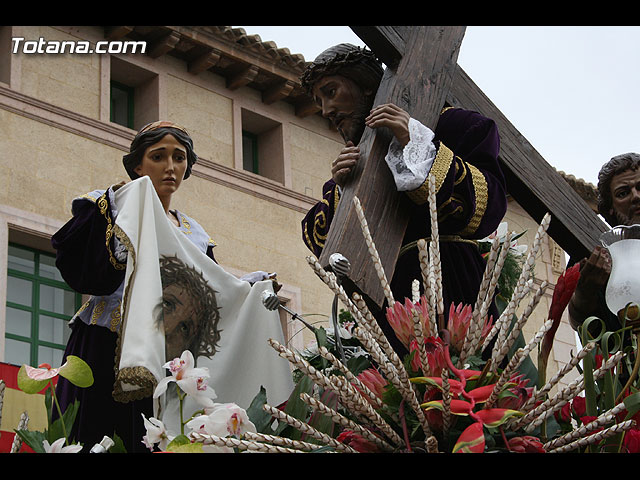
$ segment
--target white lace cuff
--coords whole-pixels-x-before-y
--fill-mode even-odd
[[[385,159],[393,175],[398,191],[410,191],[419,188],[425,181],[433,163],[436,153],[436,148],[432,141],[434,137],[433,131],[411,117],[409,123],[410,142],[403,148],[394,136]]]

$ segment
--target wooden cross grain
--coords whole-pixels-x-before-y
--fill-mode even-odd
[[[359,144],[361,159],[353,170],[351,179],[345,186],[319,261],[323,267],[328,266],[330,254],[337,252],[345,256],[351,263],[349,279],[358,291],[380,306],[384,303],[384,295],[377,275],[363,239],[363,234],[353,204],[353,197],[357,196],[361,203],[384,270],[390,281],[408,222],[408,210],[404,204],[408,200],[397,192],[392,175],[384,161],[392,136],[387,128],[373,130],[366,128]],[[373,36],[363,39],[374,52],[387,66],[374,100],[374,105],[392,103],[409,112],[411,116],[430,128],[434,129],[452,83],[459,50],[466,27],[413,26],[409,27],[373,27]],[[372,27],[352,27],[357,34],[359,28],[367,29]]]
[[[577,259],[586,256],[598,242],[598,237],[607,227],[552,166],[548,164],[456,63],[465,27],[374,27],[350,27],[387,66],[374,104],[395,103],[428,127],[434,129],[441,108],[444,104],[476,111],[497,122],[501,139],[500,163],[507,183],[507,191],[533,219],[539,222],[547,211],[553,216],[547,233],[571,256]],[[349,280],[354,287],[380,307],[384,301],[384,296],[364,242],[352,201],[354,194],[360,199],[387,278],[391,279],[408,219],[402,204],[409,201],[396,191],[392,177],[383,159],[392,136],[385,128],[378,131],[366,129],[359,145],[362,159],[354,171],[352,179],[345,187],[320,259],[322,265],[327,267],[329,256],[336,251],[343,254],[352,264]]]

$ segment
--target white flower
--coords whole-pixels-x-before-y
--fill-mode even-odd
[[[46,440],[43,441],[43,446],[46,453],[78,453],[83,449],[82,445],[75,445],[63,446],[65,442],[65,437],[58,439],[51,444]]]
[[[197,416],[186,424],[193,431],[198,433],[223,437],[230,435],[238,437],[248,431],[256,433],[256,427],[249,419],[245,410],[233,403],[217,403],[211,407],[205,408],[205,413]]]
[[[147,433],[143,438],[142,442],[148,449],[153,451],[154,445],[158,444],[160,450],[164,451],[170,442],[173,440],[174,436],[170,435],[163,423],[159,420],[152,417],[148,419],[141,413]]]
[[[209,372],[207,368],[196,368],[194,359],[192,353],[186,349],[181,356],[163,365],[164,368],[168,368],[173,376],[163,378],[158,384],[154,392],[154,399],[165,393],[169,383],[176,382],[180,389],[195,400],[204,407],[208,407],[214,405],[213,401],[217,396],[214,390],[206,384],[209,377]]]

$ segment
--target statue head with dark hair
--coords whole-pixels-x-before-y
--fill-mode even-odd
[[[141,164],[144,153],[147,148],[157,143],[168,134],[172,135],[184,146],[187,152],[187,167],[183,179],[187,179],[190,176],[192,167],[197,161],[197,156],[194,150],[192,140],[186,129],[172,122],[166,121],[157,121],[146,125],[137,133],[130,146],[130,152],[123,156],[123,162],[125,169],[132,180],[139,178],[139,174],[134,171]]]
[[[322,110],[322,115],[331,120],[346,142],[351,141],[356,145],[359,141],[365,128],[364,121],[372,107],[375,96],[384,72],[382,64],[370,50],[344,43],[329,48],[323,52],[312,62],[308,66],[301,76],[302,85]]]
[[[632,152],[615,156],[602,167],[598,176],[598,211],[611,226],[622,225],[628,225],[640,222],[640,155]]]

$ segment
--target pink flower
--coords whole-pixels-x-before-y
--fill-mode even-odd
[[[449,320],[448,318],[447,328],[450,334],[450,344],[456,351],[460,352],[463,347],[466,334],[473,312],[471,306],[460,303],[456,308],[452,302],[449,312]]]
[[[508,441],[508,446],[509,450],[518,453],[545,453],[543,445],[538,438],[531,436],[523,436],[519,437],[514,437]]]
[[[407,297],[404,304],[396,301],[393,307],[388,307],[386,313],[386,317],[389,324],[392,328],[398,339],[409,349],[410,341],[415,338],[414,329],[413,311],[417,311],[423,326],[423,331],[428,332],[429,330],[428,304],[426,298],[422,296],[419,302],[414,304]]]
[[[337,440],[340,442],[350,446],[357,451],[361,453],[377,453],[381,451],[379,447],[374,443],[368,440],[362,436],[350,430],[345,430],[338,435]]]
[[[388,382],[386,380],[379,372],[376,368],[372,367],[361,372],[357,377],[367,388],[379,398],[382,399],[384,392],[386,386]]]
[[[422,369],[424,377],[440,377],[441,375],[442,369],[447,367],[447,364],[444,350],[445,346],[442,340],[438,337],[429,337],[424,340],[425,353],[428,364],[423,370],[419,352],[419,348],[417,340],[413,339],[410,345],[410,352],[415,352],[411,364],[413,370],[418,371]]]

